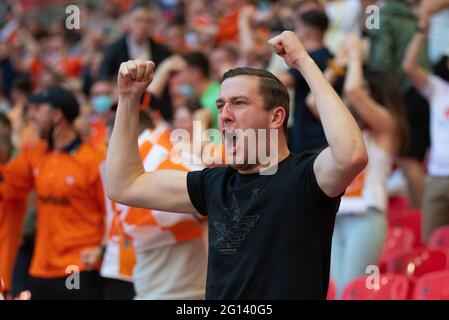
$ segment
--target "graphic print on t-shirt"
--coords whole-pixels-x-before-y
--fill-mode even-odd
[[[252,193],[251,202],[250,204],[256,200],[258,196],[260,191],[261,191],[261,188],[256,188],[251,190]]]
[[[241,211],[235,194],[232,194],[232,206],[229,208],[225,208],[224,223],[218,222],[213,223],[216,234],[216,238],[215,247],[220,255],[232,255],[236,253],[238,249],[256,224],[259,219],[260,215],[242,216],[242,211]],[[261,188],[256,188],[251,190],[251,196],[249,206],[257,199]]]
[[[223,255],[232,255],[236,253],[238,249],[251,231],[260,217],[259,215],[253,215],[249,216],[244,216],[238,222],[233,223],[228,229],[229,223],[214,222],[214,227],[216,234],[216,241],[214,245],[217,250],[218,254]]]
[[[232,206],[229,208],[225,208],[225,213],[226,215],[231,217],[231,221],[239,221],[241,217],[241,212],[236,198],[235,194],[232,194]]]

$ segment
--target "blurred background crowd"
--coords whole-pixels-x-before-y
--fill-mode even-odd
[[[252,0],[156,0],[152,1],[114,0],[24,0],[16,1],[2,0],[0,4],[0,158],[3,189],[0,201],[0,274],[7,297],[16,297],[29,289],[32,298],[139,299],[202,299],[207,257],[206,221],[193,216],[185,220],[164,220],[158,212],[124,209],[107,199],[102,188],[102,166],[117,103],[116,76],[121,63],[133,59],[153,60],[156,65],[154,80],[141,100],[142,139],[139,143],[142,157],[152,170],[177,165],[157,160],[155,144],[170,151],[169,130],[180,128],[193,132],[192,120],[200,121],[203,129],[216,128],[218,112],[215,105],[222,75],[230,68],[244,66],[268,69],[289,88],[291,99],[288,139],[291,151],[298,153],[325,148],[326,140],[309,88],[299,72],[290,68],[267,47],[267,40],[285,30],[293,30],[327,78],[347,103],[363,130],[370,157],[370,165],[352,184],[343,198],[334,231],[330,294],[349,299],[357,290],[343,290],[365,273],[367,265],[378,265],[386,280],[392,273],[406,277],[406,287],[418,287],[421,266],[428,264],[426,273],[449,270],[448,243],[449,201],[449,0]],[[62,290],[68,265],[77,265],[81,271],[81,291]],[[67,23],[74,11],[65,11],[70,4],[79,8],[79,28],[69,28]],[[63,189],[77,179],[89,179],[96,181],[68,191],[58,198]],[[74,164],[62,156],[65,151],[68,155],[83,154]],[[444,265],[432,262],[429,256],[444,254]],[[60,116],[51,114],[42,104],[61,111]],[[212,139],[220,150],[220,136]],[[181,170],[201,169],[186,165]],[[43,140],[45,152],[37,147]],[[416,263],[411,272],[408,263]],[[411,298],[408,293],[397,298]],[[144,141],[151,142],[151,150]]]

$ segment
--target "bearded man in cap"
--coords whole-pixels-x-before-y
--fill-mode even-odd
[[[104,195],[99,173],[99,165],[104,157],[92,146],[82,142],[78,133],[74,128],[73,123],[79,112],[79,105],[72,93],[60,87],[52,87],[40,93],[29,97],[30,105],[30,117],[37,125],[41,139],[32,145],[27,146],[12,160],[7,164],[1,174],[3,179],[0,189],[0,197],[11,202],[20,200],[27,196],[30,190],[35,189],[37,213],[37,232],[34,251],[30,270],[32,299],[93,299],[99,297],[98,268],[102,250],[101,246],[104,230]],[[16,219],[15,211],[6,209],[8,219]]]

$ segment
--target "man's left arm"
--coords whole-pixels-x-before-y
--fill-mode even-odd
[[[287,64],[299,70],[307,82],[315,99],[318,111],[329,146],[319,154],[314,163],[314,172],[318,183],[323,192],[330,197],[335,197],[341,194],[356,176],[367,166],[368,156],[361,132],[355,120],[338,95],[324,77],[322,72],[308,54],[301,43],[293,32],[285,31],[280,35],[270,40],[270,44],[275,52],[284,58]]]

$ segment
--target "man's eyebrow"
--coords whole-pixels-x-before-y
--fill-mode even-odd
[[[234,101],[240,99],[248,99],[248,97],[244,96],[234,96],[229,98],[230,101]],[[220,98],[216,100],[216,104],[220,103],[224,103],[226,99]]]
[[[248,99],[248,97],[244,96],[234,96],[236,97],[231,97],[230,100],[235,101],[233,100],[244,99]]]

